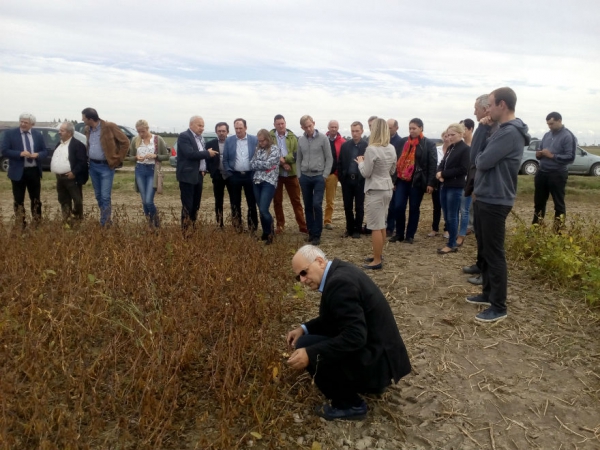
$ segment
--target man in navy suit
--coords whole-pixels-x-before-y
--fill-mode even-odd
[[[228,180],[230,189],[229,193],[232,212],[232,219],[234,227],[239,231],[243,229],[241,221],[241,208],[242,188],[245,194],[248,210],[248,227],[251,232],[256,231],[258,224],[258,217],[256,207],[256,202],[253,191],[253,173],[250,169],[250,162],[253,156],[258,143],[256,136],[247,134],[247,125],[244,119],[239,118],[234,121],[235,136],[231,136],[226,139],[224,147],[223,164],[224,168],[229,175]]]
[[[24,228],[26,224],[24,205],[25,191],[29,193],[31,204],[31,212],[33,223],[37,222],[41,218],[42,208],[40,198],[42,171],[41,161],[47,157],[47,151],[41,133],[32,129],[36,122],[36,117],[32,114],[24,113],[19,116],[20,126],[6,132],[1,146],[0,153],[9,159],[8,177],[11,181],[14,200],[14,208],[17,224],[21,223]]]
[[[193,116],[189,122],[189,129],[179,135],[177,142],[177,159],[176,176],[179,183],[182,206],[181,221],[183,230],[186,231],[190,224],[194,225],[196,221],[201,200],[203,180],[204,175],[207,170],[207,162],[209,158],[219,153],[212,149],[206,149],[202,134],[204,130],[204,121],[202,117],[198,116]]]

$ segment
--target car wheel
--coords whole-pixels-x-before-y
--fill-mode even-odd
[[[592,176],[600,177],[600,163],[596,163],[591,167],[590,174]]]
[[[537,163],[533,161],[527,161],[522,167],[522,173],[526,175],[532,176],[536,174],[538,170],[538,163]]]
[[[0,159],[0,170],[4,172],[7,172],[9,167],[9,159],[5,157]]]

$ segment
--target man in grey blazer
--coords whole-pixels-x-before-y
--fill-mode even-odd
[[[177,159],[176,176],[179,183],[182,206],[181,221],[184,232],[190,224],[194,225],[196,221],[201,200],[203,180],[204,175],[207,170],[206,162],[209,158],[219,153],[211,149],[206,149],[202,134],[204,130],[204,121],[202,117],[198,116],[193,116],[189,122],[189,129],[179,135],[177,142]]]
[[[257,229],[258,223],[258,218],[256,206],[256,202],[253,191],[253,171],[250,170],[250,162],[253,156],[258,142],[256,136],[247,134],[247,127],[246,120],[239,118],[234,121],[235,135],[227,138],[224,145],[223,166],[229,175],[228,180],[230,188],[229,193],[232,212],[232,219],[234,227],[239,231],[243,230],[241,219],[241,209],[242,189],[244,192],[248,209],[247,218],[249,232],[253,232]]]

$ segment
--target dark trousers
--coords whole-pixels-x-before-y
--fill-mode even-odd
[[[386,227],[386,231],[389,234],[393,234],[395,230],[396,218],[395,208],[397,193],[394,189],[392,196],[392,198],[388,207],[387,220]]]
[[[24,227],[26,223],[24,204],[26,191],[28,192],[31,204],[31,213],[33,222],[37,222],[41,219],[42,211],[42,206],[40,198],[41,186],[41,179],[38,167],[26,167],[23,171],[23,175],[19,181],[11,180],[14,203],[14,210],[17,224],[21,223]]]
[[[347,179],[341,181],[343,200],[346,222],[346,230],[349,235],[356,233],[361,233],[364,214],[364,203],[365,197],[364,188],[365,182],[364,178],[358,179],[358,175],[356,180]]]
[[[322,205],[325,188],[325,180],[322,175],[310,176],[302,174],[300,178],[300,183],[305,209],[305,214],[309,237],[320,239],[323,227],[323,210]]]
[[[554,203],[555,213],[555,219],[559,219],[561,216],[566,214],[565,196],[565,190],[568,177],[568,172],[546,172],[538,171],[535,176],[534,184],[535,188],[534,199],[534,212],[533,223],[535,224],[545,217],[546,210],[546,206],[549,196],[551,195]]]
[[[194,225],[197,219],[197,214],[200,207],[203,183],[203,177],[202,173],[199,173],[199,182],[195,184],[183,182],[179,182],[180,195],[182,206],[181,219],[182,229],[186,230],[190,224]]]
[[[243,174],[239,172],[234,172],[227,180],[229,184],[228,189],[232,213],[232,218],[233,226],[239,231],[243,230],[241,218],[241,212],[242,190],[244,192],[248,209],[247,216],[247,222],[249,231],[254,232],[258,226],[258,216],[256,206],[256,202],[253,189],[252,172],[246,172]]]
[[[332,405],[337,408],[348,408],[352,406],[358,406],[362,401],[358,394],[364,392],[365,390],[358,381],[349,379],[342,367],[342,364],[328,364],[321,361],[316,362],[310,361],[307,370],[314,378],[315,383],[324,396],[332,401]],[[305,348],[323,341],[329,339],[328,337],[316,335],[303,335],[296,341],[296,348]]]
[[[440,192],[439,188],[433,191],[431,195],[432,197],[433,212],[432,225],[432,231],[439,232],[439,226],[441,218],[442,212]],[[443,230],[445,231],[448,229],[445,222]]]
[[[498,312],[506,312],[507,282],[507,267],[504,244],[505,240],[505,227],[506,219],[512,207],[508,206],[489,204],[476,199],[474,203],[476,215],[475,225],[477,240],[479,262],[482,273],[483,288],[482,296],[490,302],[492,308]]]
[[[229,188],[227,180],[223,179],[222,174],[218,174],[212,178],[213,189],[215,204],[215,215],[217,224],[222,228],[224,224],[223,220],[224,216],[223,206],[224,204],[224,192],[226,187],[229,194]]]
[[[417,230],[420,216],[420,205],[424,194],[423,190],[413,187],[411,182],[398,180],[395,187],[396,193],[396,203],[394,207],[396,215],[396,235],[400,237],[409,239],[413,238]],[[409,209],[409,215],[408,222],[406,225],[406,208],[408,203]],[[405,225],[406,227],[406,236],[405,233]]]
[[[57,188],[58,200],[61,207],[62,216],[64,221],[68,221],[72,217],[77,220],[81,220],[83,217],[83,203],[82,186],[76,182],[75,178],[71,179],[65,176],[56,174],[57,183]]]

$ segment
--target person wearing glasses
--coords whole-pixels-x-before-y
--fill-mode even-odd
[[[325,403],[316,409],[316,414],[326,419],[361,420],[365,418],[368,410],[366,403],[359,395],[365,393],[382,394],[392,381],[396,382],[411,371],[409,357],[390,307],[383,293],[367,274],[352,264],[336,259],[329,261],[321,249],[313,245],[305,245],[297,251],[292,260],[292,267],[297,280],[312,290],[322,292],[319,316],[290,331],[287,336],[288,345],[294,350],[287,362],[290,367],[297,370],[306,369],[312,376],[318,388],[331,403]]]

